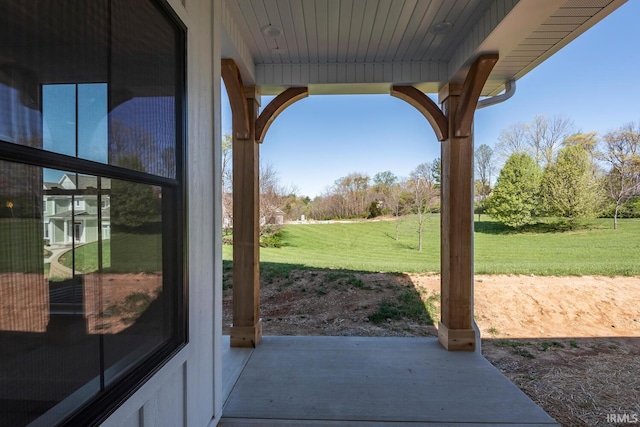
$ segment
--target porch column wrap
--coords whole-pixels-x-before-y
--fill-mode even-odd
[[[439,99],[448,122],[448,138],[442,141],[441,150],[441,318],[438,328],[439,341],[448,350],[474,351],[476,347],[476,333],[473,317],[473,296],[474,276],[473,253],[473,182],[474,172],[473,116],[479,96],[493,66],[497,61],[497,55],[483,55],[475,61],[467,75],[464,83],[449,83],[440,90]]]
[[[255,138],[255,126],[260,104],[260,97],[255,87],[244,86],[236,64],[231,60],[222,60],[222,73],[231,106],[233,134],[232,143],[233,159],[233,323],[230,333],[230,343],[232,347],[255,347],[260,341],[262,334],[259,300],[260,296],[259,267],[259,145]]]
[[[259,96],[254,87],[245,87],[244,91],[248,114],[249,130],[249,138],[245,140],[234,137],[232,146],[233,150],[233,325],[230,332],[231,337],[230,342],[232,347],[255,347],[260,341],[262,334],[260,314],[259,249],[259,145],[255,139],[255,122],[259,108]]]

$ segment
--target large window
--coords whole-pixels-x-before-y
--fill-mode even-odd
[[[160,0],[78,0],[39,1],[7,0],[0,2],[0,426],[92,425],[102,420],[186,342],[186,314],[184,272],[184,118],[184,30]]]

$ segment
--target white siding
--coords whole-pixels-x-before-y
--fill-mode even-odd
[[[221,9],[220,0],[185,0],[168,0],[187,27],[188,140],[187,144],[188,184],[188,222],[191,226],[188,232],[188,251],[190,255],[188,267],[189,313],[189,344],[165,365],[113,414],[103,425],[107,426],[202,427],[215,423],[219,417],[222,405],[220,353],[221,327],[221,252],[213,249],[221,248],[220,226],[221,222],[220,203],[214,202],[221,196],[212,189],[219,187],[219,167],[214,174],[213,161],[220,161],[220,93],[220,58],[219,37],[212,34],[212,16],[219,30]]]

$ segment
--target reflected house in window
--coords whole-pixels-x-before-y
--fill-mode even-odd
[[[97,177],[72,174],[64,174],[58,182],[43,182],[43,218],[45,243],[49,245],[69,245],[73,243],[89,243],[97,241],[101,231],[103,240],[110,239],[110,179],[101,179],[99,198],[98,194],[98,181]]]

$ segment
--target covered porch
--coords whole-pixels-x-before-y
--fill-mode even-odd
[[[373,427],[378,426],[469,426],[492,425],[552,426],[559,425],[477,352],[446,352],[435,338],[308,337],[266,336],[257,348],[230,348],[229,337],[225,336],[223,392],[225,401],[219,426],[279,426],[288,425]]]
[[[229,336],[221,339],[223,386],[220,426],[336,425],[366,426],[471,425],[557,425],[555,421],[501,374],[480,354],[480,335],[474,319],[473,260],[474,145],[473,124],[475,109],[509,99],[517,80],[620,5],[620,1],[602,1],[597,8],[575,1],[473,1],[464,6],[444,1],[391,2],[311,1],[299,5],[283,2],[229,0],[222,3],[223,18],[221,75],[228,93],[233,117],[233,322]],[[260,309],[259,202],[259,154],[270,125],[283,110],[309,95],[385,93],[408,102],[424,116],[440,144],[442,165],[440,270],[442,307],[437,338],[286,337],[263,337]],[[261,106],[261,95],[276,96],[272,101]]]
[[[271,123],[292,104],[310,95],[351,94],[388,94],[409,103],[424,116],[441,147],[440,245],[442,310],[438,325],[438,340],[445,349],[452,351],[476,351],[479,345],[479,332],[474,320],[473,294],[474,116],[476,109],[508,100],[514,94],[516,81],[622,4],[624,0],[604,0],[592,5],[587,2],[556,0],[541,3],[535,0],[448,2],[443,0],[431,1],[391,2],[379,0],[363,2],[343,0],[333,2],[311,1],[295,4],[284,2],[227,0],[221,3],[222,21],[220,74],[227,90],[232,114],[233,164],[233,320],[230,343],[234,347],[256,347],[263,336],[260,312],[259,169],[260,144],[264,142]],[[276,96],[268,104],[262,105],[262,95]]]

